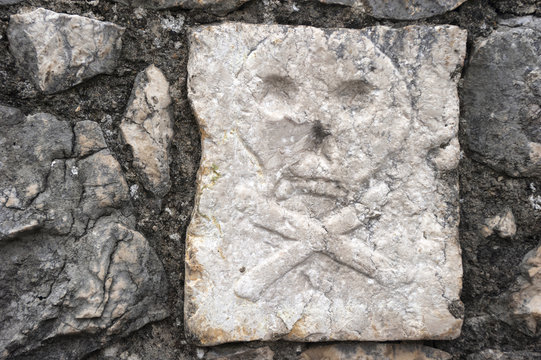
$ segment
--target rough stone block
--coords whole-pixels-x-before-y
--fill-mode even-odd
[[[135,218],[129,202],[129,190],[120,165],[107,148],[102,131],[97,123],[85,121],[72,125],[49,114],[41,113],[25,116],[17,109],[0,106],[0,310],[0,359],[80,359],[118,336],[125,336],[150,322],[165,318],[170,313],[165,303],[167,290],[166,275],[159,259],[143,235],[135,230]],[[72,339],[67,353],[65,338]]]
[[[76,15],[61,14],[41,8],[31,11],[11,16],[7,34],[9,39],[11,52],[21,66],[27,69],[37,88],[46,93],[54,93],[67,89],[101,73],[112,73],[121,50],[122,43],[121,38],[125,29],[110,22],[104,22]]]
[[[115,1],[134,7],[140,7],[156,9],[181,8],[186,9],[202,9],[208,12],[218,15],[224,15],[234,10],[235,10],[248,0],[115,0]]]
[[[456,168],[460,156],[457,137],[459,109],[456,82],[465,54],[466,32],[454,26],[412,26],[399,29],[380,27],[355,30],[226,23],[221,25],[200,27],[191,31],[188,86],[189,96],[202,133],[202,154],[195,208],[187,234],[185,306],[186,326],[192,337],[204,346],[233,341],[282,339],[303,341],[348,340],[449,339],[459,336],[462,320],[460,297],[462,272],[458,240],[458,188]]]
[[[319,0],[325,3],[337,4],[355,7],[377,18],[382,18],[404,20],[409,20],[425,18],[442,14],[456,8],[467,0],[389,0]]]
[[[464,79],[464,87],[462,97],[465,138],[474,158],[485,163],[497,170],[503,171],[512,176],[541,176],[541,100],[541,19],[530,17],[524,17],[502,21],[501,26],[487,37],[480,39],[474,44]]]
[[[451,360],[451,355],[443,351],[425,346],[412,344],[386,344],[364,343],[356,344],[348,343],[342,344],[317,346],[312,347],[302,353],[299,360],[326,360],[330,359],[335,360],[363,360],[409,360]]]
[[[0,0],[0,6],[5,5],[9,5],[16,4],[22,1],[23,0]]]
[[[169,84],[163,73],[156,66],[151,65],[136,77],[135,83],[125,116],[120,126],[120,130],[124,140],[131,148],[134,159],[134,165],[141,175],[145,188],[159,196],[164,196],[170,189],[169,158],[169,147],[173,134],[173,127],[171,103],[171,98],[169,94]]]
[[[510,295],[510,307],[513,320],[518,321],[521,325],[522,330],[529,334],[541,334],[541,243],[539,246],[526,254],[521,264],[521,273],[516,282],[514,288],[517,290]]]

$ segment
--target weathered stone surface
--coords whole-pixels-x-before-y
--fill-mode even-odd
[[[501,19],[499,22],[500,25],[508,27],[520,27],[529,28],[538,32],[541,32],[541,21],[537,17],[529,16],[525,16],[521,17],[513,17],[505,19]]]
[[[463,124],[466,131],[467,143],[475,158],[498,170],[503,171],[512,176],[541,176],[541,132],[539,131],[541,123],[541,59],[538,55],[541,51],[541,20],[529,17],[508,22],[509,26],[502,26],[493,32],[488,38],[477,41],[474,45],[469,65],[465,73],[464,88],[462,95],[464,120]]]
[[[120,166],[108,150],[103,150],[79,161],[78,164],[78,170],[79,180],[84,189],[83,196],[79,205],[84,213],[93,218],[97,218],[109,212],[110,209],[119,207],[128,200],[128,186],[122,174]]]
[[[511,311],[514,318],[522,321],[526,330],[532,334],[536,334],[540,333],[539,328],[541,324],[541,245],[529,252],[522,261],[521,267],[522,273],[517,282],[516,287],[518,290],[511,295]]]
[[[22,122],[24,120],[24,116],[20,110],[15,108],[0,105],[0,119],[2,122],[1,124],[0,122],[0,126],[5,125],[11,125]]]
[[[194,360],[195,357],[187,352],[183,342],[178,343],[180,331],[174,333],[165,321],[150,324],[143,330],[137,332],[128,338],[121,338],[98,351],[86,357],[87,360],[151,360],[155,359],[164,360]]]
[[[518,15],[522,15],[533,14],[537,11],[541,10],[541,0],[515,0],[511,1],[507,0],[491,0],[491,2],[496,8],[499,12],[506,13],[512,13]]]
[[[72,151],[72,130],[68,123],[60,121],[48,114],[35,114],[24,119],[18,110],[5,110],[0,113],[0,123],[0,243],[22,232],[28,231],[43,225],[47,219],[47,214],[40,209],[30,206],[46,189],[49,175],[61,161],[55,159],[64,159],[70,156]]]
[[[3,351],[1,359],[34,350],[66,355],[66,348],[55,346],[55,341],[66,335],[84,335],[88,338],[80,345],[70,349],[72,359],[76,359],[98,348],[112,336],[128,334],[149,322],[162,319],[168,314],[163,304],[164,276],[161,264],[142,235],[128,228],[113,217],[102,217],[88,234],[77,241],[63,241],[59,243],[53,237],[44,235],[24,236],[3,246],[1,258],[2,309],[0,332],[2,336],[0,347]]]
[[[107,148],[107,145],[99,124],[93,121],[82,121],[75,124],[74,128],[75,138],[76,136],[75,148],[74,150],[76,155],[83,157]]]
[[[0,0],[0,6],[5,5],[9,5],[18,3],[22,1],[23,0]]]
[[[201,129],[203,150],[195,209],[187,234],[185,309],[187,331],[202,344],[280,338],[305,341],[340,340],[444,339],[459,336],[462,319],[451,314],[449,307],[460,303],[461,259],[457,237],[458,215],[458,191],[456,169],[459,157],[458,130],[458,104],[455,75],[459,72],[464,56],[466,32],[454,26],[416,26],[399,29],[377,27],[360,30],[324,30],[307,27],[267,26],[228,23],[194,29],[190,36],[188,94]]]
[[[368,343],[364,344],[341,344],[311,347],[300,355],[300,360],[395,360],[451,360],[451,355],[443,351],[425,346],[420,345],[398,344],[373,344]]]
[[[482,227],[481,231],[483,236],[487,237],[491,235],[495,232],[502,238],[509,238],[513,237],[516,233],[516,225],[514,216],[511,210],[509,209],[504,212],[491,218],[486,220],[486,224]]]
[[[123,28],[112,23],[100,21],[80,16],[57,13],[41,8],[32,11],[11,16],[8,31],[11,52],[19,64],[28,70],[37,88],[46,93],[54,93],[64,90],[80,83],[87,79],[99,74],[112,72],[115,68],[117,59],[121,51]]]
[[[248,0],[114,0],[127,5],[157,9],[165,9],[179,7],[185,9],[204,9],[204,10],[217,15],[224,15],[239,7]]]
[[[467,0],[383,0],[319,0],[325,3],[338,4],[360,8],[364,11],[377,18],[382,18],[404,20],[409,20],[425,18],[441,14],[454,9]]]
[[[466,360],[541,360],[541,353],[537,352],[525,351],[518,351],[504,352],[497,350],[490,349],[477,353],[468,355]]]
[[[169,84],[163,73],[156,66],[152,65],[137,76],[131,98],[124,118],[120,126],[121,133],[125,141],[132,149],[134,160],[134,165],[140,172],[145,188],[159,196],[164,196],[170,189],[169,157],[168,150],[173,134],[173,127],[171,111],[171,99],[169,93]]]
[[[237,345],[230,348],[226,348],[212,349],[204,354],[203,358],[206,360],[273,360],[275,355],[273,351],[267,346],[256,348],[249,348],[242,346]]]
[[[119,165],[107,148],[98,125],[85,121],[74,126],[47,114],[36,114],[25,118],[14,109],[2,109],[0,123],[0,309],[0,358],[15,358],[24,355],[33,358],[48,358],[77,359],[101,346],[113,337],[125,335],[152,321],[162,319],[168,315],[164,299],[166,289],[165,276],[160,262],[144,237],[133,229],[136,221],[130,214],[128,187]],[[68,352],[62,342],[67,334],[72,337]],[[5,121],[4,114],[17,114],[18,121]]]

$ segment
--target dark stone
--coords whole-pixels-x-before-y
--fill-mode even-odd
[[[133,230],[135,223],[129,200],[127,183],[119,165],[107,148],[99,125],[85,122],[75,127],[48,114],[41,113],[24,118],[16,109],[0,108],[0,309],[0,358],[39,359],[78,359],[116,337],[127,335],[148,323],[168,317],[169,311],[164,305],[167,286],[162,264],[143,235]]]
[[[517,15],[523,15],[532,14],[536,12],[541,10],[541,0],[491,0],[491,2],[498,11],[504,13],[509,13]]]
[[[432,0],[369,0],[319,0],[326,3],[359,7],[374,17],[386,19],[407,20],[412,20],[430,17],[442,14],[446,12],[454,9],[467,0],[440,0],[436,1]]]
[[[534,30],[535,26],[541,26],[541,21],[537,19],[530,19],[528,26],[514,27],[502,26],[486,39],[479,39],[474,45],[469,65],[466,70],[462,95],[463,113],[463,125],[465,129],[468,149],[472,151],[472,156],[498,170],[503,171],[512,176],[541,176],[541,56],[541,32]]]

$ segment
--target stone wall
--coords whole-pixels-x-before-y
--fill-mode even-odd
[[[396,1],[332,1],[298,0],[206,1],[0,0],[0,359],[371,359],[541,359],[541,57],[541,3],[537,0]],[[449,23],[467,31],[466,56],[445,80],[458,86],[460,113],[458,178],[460,211],[459,241],[462,251],[463,283],[460,301],[451,301],[448,309],[453,318],[464,320],[458,339],[378,343],[349,342],[320,344],[279,340],[197,347],[198,339],[184,329],[184,277],[186,234],[195,204],[197,180],[202,151],[199,125],[187,95],[200,110],[205,102],[193,100],[193,90],[187,87],[191,28],[225,22],[260,24],[304,25],[320,28],[363,29],[380,25],[399,30],[408,26],[426,29]],[[419,99],[443,87],[443,82],[428,82],[428,75],[411,74]],[[409,56],[397,41],[382,52],[396,55],[396,64]],[[420,36],[416,46],[429,54],[436,39]],[[318,127],[314,138],[329,138],[328,129]],[[197,86],[211,88],[218,79],[206,78]],[[216,182],[220,172],[211,167],[208,181]],[[413,68],[426,60],[404,62]],[[455,148],[450,139],[440,149]],[[355,94],[365,89],[356,85]]]

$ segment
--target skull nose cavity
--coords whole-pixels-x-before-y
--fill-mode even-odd
[[[316,146],[320,146],[325,138],[332,134],[331,133],[326,127],[325,128],[319,120],[317,120],[313,123],[312,128],[312,133],[313,141]]]

